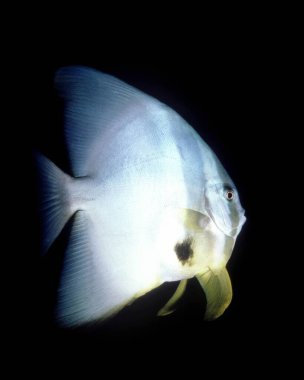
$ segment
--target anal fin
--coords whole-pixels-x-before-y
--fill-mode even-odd
[[[76,327],[99,320],[102,320],[117,312],[129,301],[128,297],[120,296],[114,294],[107,273],[107,268],[101,268],[98,258],[101,253],[99,249],[98,240],[94,231],[94,223],[90,216],[86,211],[78,211],[74,216],[69,242],[64,257],[63,265],[60,282],[58,290],[56,310],[55,311],[57,323],[63,327]]]

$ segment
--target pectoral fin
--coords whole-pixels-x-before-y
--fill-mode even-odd
[[[175,292],[168,302],[165,305],[162,309],[160,309],[157,315],[160,316],[165,316],[170,314],[175,311],[176,308],[175,307],[177,303],[184,293],[186,288],[187,282],[187,280],[182,280],[178,286]]]
[[[212,320],[217,318],[223,314],[225,310],[229,305],[232,299],[232,288],[230,278],[228,273],[225,267],[218,270],[212,270],[210,269],[202,274],[196,276],[204,291],[206,296],[207,302],[206,310],[204,320]]]

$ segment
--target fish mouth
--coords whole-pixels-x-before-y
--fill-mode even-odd
[[[207,303],[204,319],[208,321],[214,320],[222,315],[227,308],[231,302],[232,298],[232,287],[229,274],[225,266],[219,269],[212,269],[208,267],[208,269],[202,273],[197,275],[196,277],[202,287],[206,297]]]

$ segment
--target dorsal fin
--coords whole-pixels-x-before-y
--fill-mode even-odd
[[[89,175],[92,170],[92,164],[94,152],[100,151],[100,141],[108,148],[107,144],[113,142],[113,137],[117,137],[117,131],[134,119],[144,115],[145,120],[149,120],[149,116],[153,115],[153,110],[157,107],[164,106],[158,101],[118,79],[90,68],[78,66],[72,66],[63,68],[58,70],[55,77],[55,85],[59,93],[63,98],[65,102],[64,112],[65,126],[65,135],[74,176],[79,177]],[[107,131],[107,138],[103,137]]]

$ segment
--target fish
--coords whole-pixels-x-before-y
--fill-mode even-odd
[[[71,171],[67,174],[41,153],[37,153],[41,202],[41,252],[45,256],[67,223],[71,222],[71,229],[64,254],[56,296],[55,319],[59,326],[66,328],[74,328],[99,321],[103,322],[143,295],[166,282],[180,281],[175,293],[159,311],[157,316],[165,316],[173,312],[186,290],[187,280],[196,277],[205,295],[207,303],[204,320],[213,320],[222,315],[232,300],[232,286],[226,266],[246,217],[235,185],[213,151],[194,129],[175,111],[163,103],[115,77],[92,68],[81,66],[62,67],[56,72],[54,80],[56,91],[63,103],[64,125],[64,135]]]

